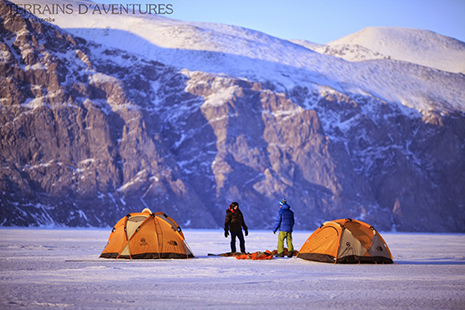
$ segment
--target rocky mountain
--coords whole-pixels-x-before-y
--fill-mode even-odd
[[[0,105],[0,203],[1,225],[111,226],[125,214],[148,207],[169,214],[184,228],[221,228],[227,206],[233,201],[239,201],[250,229],[266,229],[273,225],[279,199],[286,198],[296,213],[296,229],[314,229],[326,220],[348,217],[367,221],[381,230],[424,231],[465,231],[465,77],[460,73],[448,72],[390,57],[351,62],[252,30],[223,25],[180,22],[155,16],[99,16],[97,28],[92,16],[57,16],[57,24],[49,24],[30,14],[20,14],[11,9],[11,3],[3,0],[0,7]],[[365,55],[382,54],[364,46]]]

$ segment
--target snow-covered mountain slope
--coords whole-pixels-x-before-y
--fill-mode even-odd
[[[369,27],[355,33],[331,42],[326,45],[330,47],[338,49],[354,47],[365,48],[376,55],[383,55],[390,58],[418,64],[429,67],[455,73],[465,73],[465,43],[453,38],[441,35],[431,31],[418,29],[390,27]],[[352,55],[346,54],[343,58],[350,61],[359,60]]]
[[[391,57],[380,54],[362,46],[356,44],[350,45],[334,45],[318,44],[304,40],[289,40],[292,42],[312,50],[321,54],[329,55],[337,57],[344,59],[348,61],[361,61],[368,60],[387,59]]]
[[[411,231],[465,231],[465,178],[465,149],[464,76],[403,61],[385,59],[351,62],[255,31],[230,26],[182,22],[156,16],[56,15],[64,29],[33,16],[24,16],[8,10],[9,1],[0,0],[0,211],[1,225],[39,225],[100,226],[111,225],[123,215],[147,206],[165,212],[187,227],[221,227],[224,222],[224,211],[231,201],[239,201],[250,228],[269,228],[275,221],[276,201],[286,197],[296,212],[296,229],[313,229],[328,220],[345,217],[365,220],[378,228]]]
[[[224,74],[237,78],[243,78],[253,81],[269,81],[282,87],[281,91],[289,90],[298,85],[306,84],[312,87],[327,86],[339,91],[365,95],[368,94],[388,102],[399,103],[424,113],[431,110],[450,111],[465,111],[465,80],[463,76],[435,70],[414,64],[385,59],[362,62],[347,62],[340,58],[318,53],[297,44],[268,35],[264,33],[240,27],[216,24],[178,21],[155,15],[136,16],[99,14],[54,15],[55,24],[77,36],[132,53],[142,55],[146,58],[189,70]],[[388,45],[383,49],[377,50],[366,47],[374,55],[388,55],[392,57],[399,54],[398,49],[406,50],[413,54],[410,59],[427,48],[427,59],[441,59],[437,63],[453,64],[450,54],[452,47],[431,49],[440,40],[449,43],[452,39],[437,35],[425,36],[423,31],[411,29],[403,29],[396,32],[382,31],[386,38],[379,41],[378,46]],[[364,30],[352,40],[346,39],[336,44],[355,44],[360,45],[373,39],[368,33],[364,39]],[[393,46],[388,42],[395,41],[396,33],[402,34],[401,45]],[[450,42],[460,55],[460,41],[454,41],[455,45]],[[76,5],[77,1],[63,0],[58,2],[64,2]],[[46,0],[39,3],[57,3],[57,1]],[[458,62],[455,66],[460,67],[460,57],[455,56]],[[435,42],[427,41],[434,36]],[[92,2],[79,1],[88,5]]]

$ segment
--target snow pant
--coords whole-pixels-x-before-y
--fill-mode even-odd
[[[294,251],[294,248],[292,242],[292,232],[290,232],[280,231],[278,237],[278,242],[277,253],[279,254],[284,252],[284,239],[286,239],[287,243],[288,250],[289,252]]]
[[[231,231],[231,242],[230,244],[231,248],[231,252],[236,252],[236,237],[239,239],[240,249],[242,253],[245,253],[245,241],[244,236],[241,229],[241,231]]]

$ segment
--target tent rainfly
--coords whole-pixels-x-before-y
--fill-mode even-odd
[[[378,232],[371,226],[361,221],[349,219],[341,219],[327,222],[326,222],[313,232],[303,245],[298,254],[297,257],[308,260],[320,262],[339,263],[377,263],[386,264],[393,263],[392,255],[386,243]]]
[[[181,259],[193,258],[194,256],[186,242],[180,227],[172,218],[161,212],[153,213],[147,208],[140,213],[131,213],[119,220],[114,227],[111,233],[107,244],[99,258],[128,259],[166,259],[170,258]]]

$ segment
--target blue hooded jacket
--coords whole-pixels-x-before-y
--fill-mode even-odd
[[[278,213],[277,217],[273,230],[274,234],[279,228],[280,231],[291,232],[293,231],[294,221],[294,215],[293,211],[290,210],[290,206],[286,203],[282,204]]]

